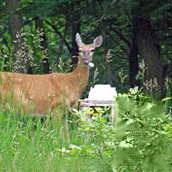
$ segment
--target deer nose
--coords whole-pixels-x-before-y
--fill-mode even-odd
[[[84,58],[89,59],[90,57],[90,52],[89,51],[85,51],[83,54]]]
[[[84,54],[84,55],[86,58],[89,54],[89,52],[85,51]]]

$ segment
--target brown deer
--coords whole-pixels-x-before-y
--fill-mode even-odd
[[[57,110],[64,111],[66,106],[70,110],[71,108],[79,98],[86,87],[88,82],[89,74],[89,68],[94,66],[92,62],[92,58],[95,48],[100,47],[102,43],[102,36],[95,38],[92,44],[87,45],[83,43],[78,32],[76,35],[76,42],[78,46],[79,51],[77,67],[73,72],[69,73],[56,73],[41,75],[34,75],[22,74],[6,72],[0,72],[0,91],[2,104],[6,104],[9,103],[5,100],[8,95],[12,94],[12,99],[16,106],[20,104],[22,108],[25,113],[29,110],[29,114],[42,114],[46,115],[49,110],[52,115],[52,117],[59,113],[56,112]]]

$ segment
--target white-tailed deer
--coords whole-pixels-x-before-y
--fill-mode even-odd
[[[0,76],[1,80],[0,85],[0,91],[2,102],[2,104],[5,104],[5,99],[8,95],[12,93],[12,98],[15,105],[21,104],[22,108],[26,113],[29,109],[29,114],[47,114],[48,111],[52,112],[52,116],[54,116],[58,113],[54,113],[57,109],[63,111],[64,105],[69,109],[73,106],[82,93],[86,87],[88,82],[89,74],[89,68],[94,66],[92,62],[91,63],[94,50],[102,44],[102,37],[100,36],[94,39],[93,44],[85,45],[82,41],[80,36],[77,32],[76,37],[76,42],[78,46],[79,52],[78,59],[78,63],[76,68],[73,72],[69,73],[56,73],[41,75],[34,75],[22,74],[6,72],[0,72]]]

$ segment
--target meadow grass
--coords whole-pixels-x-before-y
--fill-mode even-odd
[[[108,119],[109,112],[104,109],[98,108],[95,111],[91,110],[84,112],[92,114],[92,119],[88,119],[84,113],[78,113],[78,115],[71,115],[69,119],[68,118],[69,126],[70,136],[66,135],[63,126],[63,121],[54,127],[49,115],[46,120],[43,121],[39,118],[32,118],[29,114],[26,116],[18,115],[19,110],[12,108],[8,109],[0,108],[0,172],[66,172],[133,172],[137,171],[142,172],[156,172],[160,171],[171,172],[172,168],[171,154],[172,150],[171,142],[172,138],[172,127],[169,113],[167,115],[166,106],[164,106],[163,102],[157,102],[153,101],[148,97],[132,89],[129,94],[119,94],[116,99],[116,106],[118,113],[118,120],[114,123],[109,122]]]
[[[28,116],[27,117],[19,116],[15,110],[9,111],[1,109],[0,114],[0,171],[33,172],[46,171],[64,171],[102,171],[105,166],[99,165],[104,163],[99,156],[97,158],[87,155],[87,153],[82,150],[82,153],[79,146],[85,146],[94,142],[95,140],[90,141],[85,142],[85,138],[80,135],[76,125],[73,125],[70,131],[70,138],[68,139],[62,136],[62,131],[59,130],[59,127],[52,127],[51,119],[48,118],[46,121],[42,122],[41,119],[34,119]]]

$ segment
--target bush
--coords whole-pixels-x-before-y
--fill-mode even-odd
[[[139,93],[137,88],[129,90],[131,91],[127,94],[119,94],[116,100],[116,107],[118,111],[118,121],[114,130],[115,131],[114,138],[114,142],[116,142],[115,154],[114,155],[113,168],[121,172],[123,171],[130,172],[134,171],[145,172],[149,172],[164,171],[162,172],[172,171],[172,158],[171,151],[172,153],[171,140],[171,126],[169,118],[165,113],[165,109],[162,102],[156,102],[152,100],[147,96],[141,93]]]

